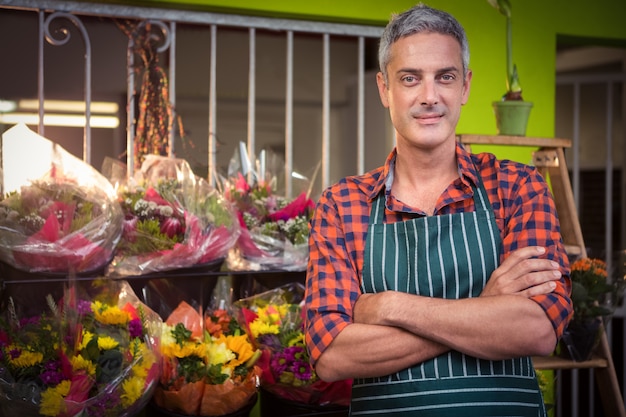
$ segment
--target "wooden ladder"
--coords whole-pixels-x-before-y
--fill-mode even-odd
[[[587,255],[565,159],[564,149],[571,147],[570,139],[520,137],[515,136],[467,135],[458,135],[457,139],[471,152],[471,145],[487,145],[520,146],[538,148],[533,153],[533,164],[549,182],[553,193],[560,224],[562,237],[568,254],[575,256],[586,257]],[[625,407],[615,370],[610,347],[605,331],[602,332],[601,340],[591,360],[578,362],[554,356],[533,358],[533,362],[536,369],[595,369],[595,378],[600,394],[606,416],[626,417]]]

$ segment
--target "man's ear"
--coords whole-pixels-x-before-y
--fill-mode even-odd
[[[383,76],[382,72],[378,72],[376,76],[377,85],[379,93],[380,98],[382,103],[385,108],[389,108],[388,91],[387,85],[385,81],[385,77]]]
[[[470,88],[472,76],[472,71],[468,69],[467,73],[465,77],[463,88],[463,92],[462,105],[466,104],[469,98]]]

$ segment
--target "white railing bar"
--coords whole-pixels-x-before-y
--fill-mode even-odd
[[[44,11],[39,11],[38,15],[39,19],[38,42],[38,97],[39,107],[38,111],[39,117],[38,134],[43,136],[45,135],[44,118]]]
[[[330,128],[330,38],[329,34],[323,34],[323,85],[322,89],[323,93],[322,106],[322,189],[324,189],[330,185]]]
[[[363,174],[365,170],[364,162],[365,158],[365,151],[364,114],[365,101],[364,86],[365,60],[365,42],[364,37],[358,37],[358,55],[357,84],[357,170],[358,174]]]
[[[293,183],[291,175],[293,171],[293,61],[294,57],[293,46],[294,40],[293,31],[287,31],[286,56],[286,86],[285,109],[285,187],[286,185],[285,194],[288,198],[293,196]]]
[[[573,175],[573,191],[577,213],[580,213],[580,185],[581,181],[580,170],[580,83],[574,83],[573,87],[574,91],[573,108],[573,139],[572,137],[573,144],[572,148],[573,152],[573,163],[572,167]]]
[[[612,272],[613,256],[613,241],[612,237],[613,229],[612,207],[613,193],[613,138],[612,140],[613,132],[612,126],[613,116],[613,82],[607,82],[606,113],[606,134],[605,138],[606,148],[605,189],[605,241],[607,270]]]
[[[209,98],[208,143],[208,181],[212,186],[216,186],[216,155],[217,149],[216,126],[216,77],[217,55],[216,49],[217,45],[216,39],[217,35],[217,25],[211,25],[210,56],[209,83]]]
[[[199,11],[168,9],[149,7],[144,7],[116,4],[108,4],[79,1],[44,0],[0,0],[0,7],[41,10],[54,10],[70,12],[77,14],[85,14],[101,16],[115,16],[121,18],[148,19],[162,20],[167,14],[167,20],[181,23],[210,24],[272,30],[291,30],[295,32],[326,33],[336,35],[346,35],[379,38],[382,33],[383,27],[352,24],[320,22],[288,19],[248,16],[233,14],[223,14]]]
[[[80,18],[70,13],[62,12],[54,12],[47,17],[43,23],[43,31],[39,34],[45,36],[46,41],[51,45],[56,46],[62,46],[68,43],[71,38],[71,33],[69,29],[63,25],[57,33],[58,37],[55,37],[50,31],[50,23],[56,19],[65,19],[74,25],[80,31],[85,49],[84,60],[84,78],[83,82],[85,109],[85,124],[83,132],[83,162],[91,163],[91,76],[91,45],[89,36]],[[43,114],[45,110],[45,105],[42,106],[44,97],[43,80],[43,39],[40,39],[40,45],[41,51],[40,60],[41,91],[39,92],[40,114],[40,127],[45,123]]]
[[[249,74],[248,97],[248,152],[251,157],[256,156],[255,143],[255,114],[256,110],[255,106],[256,88],[256,35],[255,28],[249,28]],[[264,178],[265,172],[258,173]]]
[[[170,127],[171,125],[168,150],[168,156],[171,157],[175,154],[175,135],[178,125],[177,120],[176,97],[176,22],[172,21],[171,20],[170,25],[169,70],[169,99],[171,107],[171,116]]]

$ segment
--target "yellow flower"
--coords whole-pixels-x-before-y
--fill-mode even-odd
[[[11,364],[19,368],[26,368],[37,364],[43,362],[43,354],[39,352],[32,352],[25,350],[21,350],[19,356],[11,359]],[[11,346],[8,350],[20,349],[14,346]]]
[[[153,352],[149,349],[145,343],[142,343],[140,349],[138,356],[140,359],[133,367],[133,374],[139,377],[146,379],[148,372],[152,367],[156,361],[156,358]]]
[[[66,412],[66,407],[64,399],[68,394],[71,386],[70,381],[65,380],[53,388],[49,388],[41,393],[40,413],[41,415],[50,416],[57,416]]]
[[[92,309],[94,313],[95,319],[104,324],[113,325],[124,325],[128,323],[130,319],[130,316],[128,312],[122,311],[119,307],[107,305],[102,303],[98,301],[92,302]]]
[[[287,344],[288,347],[297,346],[304,346],[304,339],[305,341],[304,335],[303,333],[299,333],[299,334],[290,339]]]
[[[236,355],[227,347],[226,343],[220,342],[206,344],[206,349],[210,364],[213,365],[226,364],[232,360],[236,359]]]
[[[137,376],[133,376],[125,380],[122,384],[123,395],[121,395],[122,403],[123,407],[128,407],[135,403],[138,399],[142,396],[145,383],[145,379]]]
[[[79,345],[78,348],[79,351],[85,349],[94,336],[94,334],[86,330],[83,330],[82,335],[82,337]]]
[[[250,330],[255,339],[260,335],[265,334],[279,334],[280,330],[279,325],[266,323],[258,319],[256,319],[250,323]]]
[[[90,376],[94,376],[96,371],[96,367],[94,363],[90,361],[79,355],[78,355],[71,358],[72,369],[75,371],[81,370],[85,370]]]
[[[116,348],[119,344],[119,342],[109,336],[101,336],[99,337],[98,338],[98,346],[100,350],[110,350]]]
[[[187,342],[181,346],[181,345],[175,343],[167,345],[162,345],[161,348],[163,355],[170,357],[185,358],[183,357],[196,356],[202,358],[206,358],[206,353],[203,344],[198,342]]]
[[[227,363],[228,366],[234,368],[248,361],[254,354],[254,348],[250,342],[246,334],[238,336],[231,335],[227,336],[223,336],[218,339],[218,343],[225,343],[229,350],[230,350],[236,354],[235,358]]]

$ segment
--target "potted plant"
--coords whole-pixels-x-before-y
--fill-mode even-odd
[[[582,258],[572,263],[571,270],[572,292],[571,297],[574,310],[574,315],[563,335],[561,353],[566,353],[576,361],[588,360],[597,344],[601,335],[603,320],[608,320],[623,297],[626,280],[622,279],[611,279],[608,273],[606,263],[602,260],[591,258]]]
[[[524,136],[526,132],[526,128],[530,112],[533,105],[532,102],[524,101],[522,95],[522,90],[518,75],[517,68],[513,62],[512,49],[512,38],[511,7],[510,0],[488,0],[489,4],[498,10],[506,19],[507,74],[506,83],[507,89],[501,100],[493,102],[494,111],[499,135],[505,135]]]

